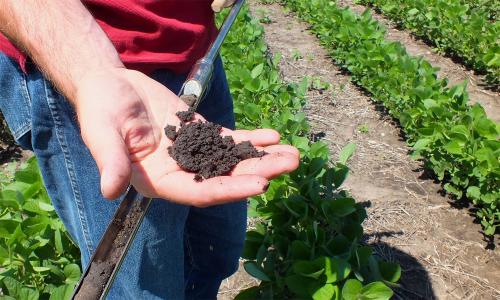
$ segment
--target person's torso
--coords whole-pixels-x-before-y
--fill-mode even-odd
[[[215,36],[217,31],[214,22],[214,15],[211,9],[211,0],[84,0],[83,2],[114,44],[122,60],[127,67],[149,73],[158,69],[168,69],[178,73],[187,72],[194,62],[202,56]],[[26,59],[25,55],[13,46],[4,36],[0,34],[0,51],[18,60],[23,68]]]

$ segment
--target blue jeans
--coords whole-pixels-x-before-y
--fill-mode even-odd
[[[236,271],[244,240],[246,225],[246,202],[242,201],[203,209],[179,205],[155,198],[139,230],[109,294],[107,299],[215,299],[222,280]],[[90,258],[121,200],[111,201],[105,200],[100,193],[98,168],[81,138],[74,110],[71,106],[34,67],[25,75],[15,62],[0,52],[0,107],[15,138],[21,146],[33,151],[37,157],[45,185],[59,216],[81,251],[83,268],[87,266]],[[230,128],[234,127],[233,105],[220,58],[216,64],[211,86],[204,101],[200,104],[199,111],[206,119]],[[186,77],[161,70],[151,76],[177,94]]]

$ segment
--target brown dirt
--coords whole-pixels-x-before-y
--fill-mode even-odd
[[[209,178],[228,174],[236,164],[243,160],[251,158],[262,157],[266,152],[256,150],[254,146],[248,141],[246,141],[236,144],[231,136],[220,136],[222,126],[213,123],[200,121],[187,124],[183,123],[191,120],[193,116],[191,112],[191,119],[183,119],[182,116],[190,112],[181,112],[176,114],[181,118],[182,123],[180,129],[176,133],[171,125],[165,128],[165,134],[174,141],[173,145],[167,148],[171,157],[175,159],[180,167],[185,170],[191,172],[196,173],[195,180],[198,181]]]
[[[479,102],[485,110],[489,118],[500,123],[500,93],[485,88],[484,80],[484,76],[478,76],[471,70],[467,69],[464,65],[456,63],[450,58],[439,54],[430,46],[407,31],[398,29],[395,23],[385,18],[381,15],[372,10],[373,17],[387,28],[387,33],[386,38],[391,41],[399,42],[405,46],[409,54],[413,56],[422,56],[434,66],[439,68],[438,75],[439,78],[447,77],[449,80],[449,86],[451,86],[467,81],[467,89],[472,103]],[[343,7],[349,6],[354,11],[361,14],[367,7],[355,4],[353,0],[341,0],[336,2]]]
[[[351,173],[345,186],[358,201],[370,201],[372,206],[368,208],[368,219],[364,224],[368,243],[374,247],[378,254],[388,260],[401,262],[403,270],[401,288],[397,290],[395,299],[500,299],[500,252],[498,240],[494,251],[485,249],[487,245],[480,234],[481,228],[466,211],[452,208],[449,199],[441,194],[442,187],[429,179],[420,162],[411,160],[408,154],[410,149],[402,139],[400,130],[393,120],[383,112],[383,108],[352,84],[348,75],[344,75],[333,63],[316,38],[307,31],[308,25],[299,21],[278,5],[261,5],[254,0],[249,2],[253,13],[257,18],[266,16],[271,20],[271,24],[264,24],[266,40],[272,53],[281,53],[283,57],[280,69],[285,80],[299,83],[305,75],[330,85],[329,90],[311,89],[307,94],[307,104],[305,111],[312,127],[313,132],[329,145],[332,157],[336,159],[341,148],[349,142],[355,142],[358,148],[350,161]],[[221,287],[220,299],[231,299],[224,293],[232,287],[246,287],[255,282],[242,274],[242,269]],[[462,70],[468,74],[460,65],[449,70]]]

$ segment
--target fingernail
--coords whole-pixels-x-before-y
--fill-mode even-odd
[[[269,181],[263,188],[263,191],[266,192],[268,191],[270,185]]]

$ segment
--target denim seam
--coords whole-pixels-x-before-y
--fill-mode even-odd
[[[72,160],[71,160],[67,145],[63,136],[60,131],[61,126],[62,128],[62,123],[58,114],[57,113],[57,107],[48,99],[53,99],[54,97],[49,96],[49,89],[47,86],[47,81],[44,80],[44,83],[46,94],[47,103],[50,109],[51,114],[54,121],[56,135],[63,155],[67,170],[70,181],[71,187],[78,211],[79,219],[82,228],[85,241],[85,245],[87,249],[89,256],[91,256],[93,247],[90,237],[87,224],[86,219],[83,213],[84,210],[83,203],[81,200],[81,196],[76,179]]]
[[[31,98],[28,91],[26,74],[25,74],[19,69],[19,73],[23,75],[20,76],[22,77],[20,81],[20,90],[26,105],[22,106],[31,108],[32,103]],[[26,120],[28,121],[22,123],[17,130],[14,130],[13,133],[14,138],[17,140],[20,138],[29,131],[31,130],[31,119]],[[29,116],[29,112],[28,110],[28,114]]]
[[[24,122],[17,130],[13,131],[13,135],[16,140],[18,140],[25,134],[31,130],[31,123],[29,122]]]

